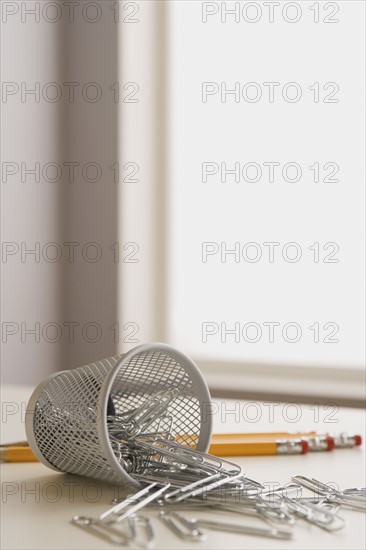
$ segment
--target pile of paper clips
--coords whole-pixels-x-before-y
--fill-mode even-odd
[[[158,518],[179,537],[187,541],[206,541],[206,529],[281,539],[293,539],[295,521],[300,519],[328,531],[335,531],[344,527],[345,522],[339,512],[342,507],[361,512],[366,512],[366,488],[336,489],[319,481],[301,476],[293,477],[291,483],[275,490],[266,490],[262,484],[247,477],[235,463],[198,451],[186,442],[190,440],[189,433],[173,437],[171,427],[173,420],[166,412],[170,402],[177,396],[177,390],[160,391],[138,408],[123,414],[108,416],[107,421],[111,444],[116,457],[127,473],[141,484],[144,488],[112,506],[96,518],[75,515],[72,520],[78,526],[86,529],[113,544],[124,545],[132,544],[152,548],[154,540],[154,527],[150,518],[139,515],[142,508],[153,508],[158,511]],[[214,511],[231,513],[235,516],[253,516],[266,524],[259,526],[249,525],[242,522],[228,523],[202,519],[189,519],[180,512]],[[303,496],[303,489],[310,491],[314,496]],[[149,427],[158,425],[158,430],[150,432]]]

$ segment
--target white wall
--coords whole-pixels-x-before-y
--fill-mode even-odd
[[[35,16],[25,11],[44,6],[42,2],[2,2],[2,79],[4,83],[13,82],[15,87],[32,89],[38,82],[41,90],[39,101],[29,94],[23,98],[20,92],[2,97],[2,234],[3,246],[2,265],[2,378],[4,382],[35,383],[50,372],[79,365],[88,361],[115,354],[120,344],[109,327],[117,322],[117,265],[113,260],[113,252],[107,248],[117,241],[117,203],[118,185],[113,180],[113,172],[107,168],[117,162],[117,106],[108,87],[117,81],[117,38],[119,25],[113,21],[113,14],[106,3],[100,1],[101,18],[93,23],[98,14],[91,11],[83,14],[79,3],[72,19],[64,3],[60,3],[59,14],[55,11],[41,12]],[[31,166],[39,162],[41,169],[51,161],[62,167],[62,175],[58,182],[48,182],[55,172],[37,182],[28,174],[21,178],[21,162]],[[104,95],[95,103],[86,100],[80,91],[87,82],[95,82]],[[89,162],[98,163],[103,172],[99,182],[90,183],[93,173],[84,178],[80,168]],[[39,261],[29,254],[22,258],[21,248],[31,249],[39,245],[41,252]],[[79,162],[74,183],[69,176],[67,162]],[[52,81],[62,93],[58,102],[49,101],[56,89],[46,85]],[[66,242],[81,243],[75,248],[76,260],[72,262]],[[4,172],[11,161],[20,169],[6,178]],[[66,82],[75,82],[75,100],[71,101]],[[43,254],[51,256],[61,249],[62,257],[52,264]],[[88,260],[98,250],[102,252],[102,258],[94,264]],[[82,255],[83,246],[92,241],[97,244],[97,248],[88,247]],[[74,342],[70,334],[70,322],[75,326]],[[36,335],[25,332],[35,326],[37,331]],[[57,248],[47,247],[53,241]]]

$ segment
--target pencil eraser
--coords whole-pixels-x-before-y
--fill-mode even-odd
[[[355,446],[360,446],[362,443],[362,437],[359,435],[355,435],[354,438]]]
[[[333,437],[329,436],[326,437],[327,446],[327,450],[330,451],[334,449],[335,447],[335,442]]]
[[[301,440],[302,453],[300,454],[306,454],[309,450],[309,444],[307,440]]]

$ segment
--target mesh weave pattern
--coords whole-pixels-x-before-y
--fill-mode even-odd
[[[49,380],[37,400],[33,418],[33,431],[38,448],[47,461],[60,470],[113,482],[123,482],[119,467],[110,463],[103,453],[103,448],[98,437],[97,423],[103,422],[101,407],[98,401],[101,388],[106,376],[122,356],[117,356],[61,373]],[[169,405],[163,421],[155,422],[147,429],[151,432],[168,428],[176,436],[184,436],[184,443],[196,446],[200,432],[201,420],[200,403],[192,388],[192,382],[184,367],[166,352],[154,350],[133,355],[131,359],[121,366],[114,380],[108,400],[107,414],[118,414],[134,409],[159,390],[178,388],[180,393]]]

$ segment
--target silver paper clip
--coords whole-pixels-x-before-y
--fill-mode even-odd
[[[116,504],[101,514],[98,519],[109,524],[118,523],[131,516],[151,502],[159,498],[170,487],[170,483],[153,492],[151,492],[158,484],[154,483],[141,490],[132,496],[128,497],[120,503]],[[125,508],[129,508],[124,513],[120,514]],[[149,495],[141,500],[140,499],[146,495]]]
[[[154,544],[155,535],[152,523],[150,519],[144,516],[136,515],[138,516],[133,515],[129,517],[128,516],[127,520],[129,524],[131,533],[131,541],[135,544],[141,547],[146,548],[152,548]]]
[[[315,493],[324,497],[324,501],[331,502],[345,506],[357,511],[366,511],[366,505],[365,494],[362,487],[360,491],[352,487],[350,492],[337,490],[330,486],[315,479],[297,475],[292,478],[293,481]]]
[[[205,540],[205,535],[199,529],[204,528],[226,532],[259,536],[281,539],[291,539],[293,535],[291,531],[285,531],[274,528],[268,528],[254,527],[245,525],[210,521],[207,520],[187,519],[175,512],[166,513],[160,512],[159,517],[165,523],[179,536],[184,539],[196,541],[200,541]],[[184,530],[179,526],[183,526]]]
[[[102,521],[98,519],[82,516],[74,516],[71,521],[77,526],[87,530],[93,534],[106,541],[112,544],[122,545],[126,546],[130,542],[130,537],[125,534],[119,530],[110,526]]]

